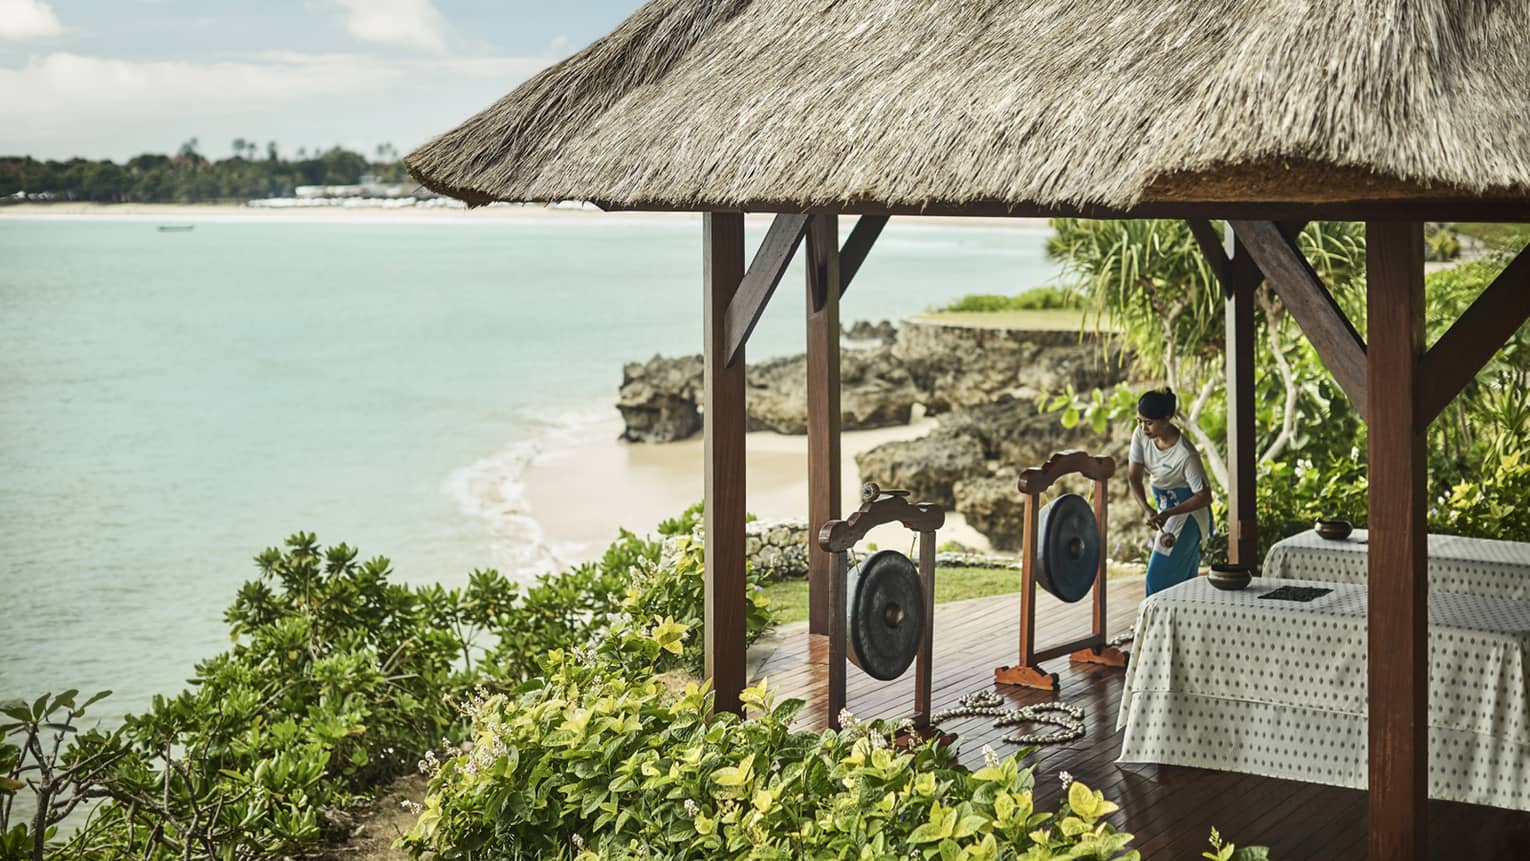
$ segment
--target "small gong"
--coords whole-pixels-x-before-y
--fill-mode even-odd
[[[1042,508],[1039,515],[1036,555],[1036,581],[1048,592],[1064,602],[1073,603],[1085,597],[1095,582],[1101,557],[1100,536],[1097,522],[1090,504],[1077,494],[1064,494]]]
[[[868,557],[849,573],[849,599],[847,607],[848,656],[853,664],[875,679],[885,681],[899,677],[915,659],[923,636],[926,614],[922,586],[916,565],[908,556],[893,550],[881,550]]]

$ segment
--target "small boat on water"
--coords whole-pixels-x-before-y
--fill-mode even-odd
[[[156,229],[160,232],[188,232],[193,230],[195,225],[159,225]]]

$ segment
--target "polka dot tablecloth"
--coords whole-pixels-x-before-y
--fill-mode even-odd
[[[1530,543],[1430,534],[1427,539],[1429,585],[1432,592],[1460,592],[1506,598],[1517,601],[1530,601]],[[1327,540],[1309,530],[1275,543],[1268,552],[1263,567],[1264,577],[1310,580],[1365,585],[1368,575],[1368,530],[1355,530],[1347,539]]]
[[[1187,765],[1364,789],[1368,774],[1366,592],[1363,587],[1329,583],[1258,580],[1242,591],[1218,591],[1204,578],[1195,578],[1152,596],[1141,605],[1118,723],[1124,731],[1120,761]],[[1530,716],[1527,712],[1527,689],[1530,685],[1530,603],[1466,594],[1435,593],[1430,598],[1430,679],[1429,732],[1430,796],[1530,811]],[[1334,591],[1307,603],[1260,599],[1281,585],[1320,586]]]

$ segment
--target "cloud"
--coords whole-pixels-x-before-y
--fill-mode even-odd
[[[43,0],[0,0],[0,39],[11,40],[19,40],[58,35],[63,31],[60,23],[50,6]]]
[[[285,148],[342,144],[371,147],[388,140],[405,149],[449,128],[488,105],[547,64],[547,57],[390,59],[361,54],[268,53],[227,62],[135,61],[56,52],[33,58],[20,68],[0,68],[0,102],[6,110],[5,154],[33,154],[47,159],[74,156],[123,158],[142,152],[171,152],[185,138],[199,136],[211,155],[223,154],[222,142],[237,136],[280,141]]]
[[[434,6],[432,0],[336,0],[345,11],[347,31],[360,41],[411,48],[432,53],[445,52],[449,26],[444,17]]]

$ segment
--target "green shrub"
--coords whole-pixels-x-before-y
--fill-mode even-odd
[[[465,692],[466,629],[491,619],[464,604],[462,593],[434,587],[414,589],[388,584],[388,560],[357,561],[357,551],[343,544],[321,550],[313,535],[301,533],[258,557],[261,578],[244,585],[226,615],[237,643],[230,650],[198,664],[190,688],[173,697],[156,696],[147,713],[127,716],[118,731],[80,733],[68,756],[110,764],[94,773],[87,793],[107,799],[59,852],[67,858],[172,857],[256,858],[297,852],[321,839],[326,827],[326,811],[409,769],[426,740],[459,734],[459,722],[449,703]],[[503,591],[486,576],[477,578],[478,589]]]
[[[705,593],[704,548],[700,540],[686,535],[676,538],[673,557],[655,565],[643,564],[632,569],[633,582],[626,594],[622,609],[625,618],[615,628],[618,632],[634,634],[631,650],[640,649],[650,627],[668,622],[672,631],[677,624],[683,639],[668,641],[657,670],[683,669],[694,675],[702,674],[703,653],[700,648],[681,649],[682,641],[699,646],[703,630]],[[754,642],[774,621],[762,578],[751,570],[746,573],[746,642]]]
[[[1012,301],[1010,297],[994,294],[970,294],[954,301],[945,307],[945,311],[986,313],[1012,310]]]
[[[419,823],[400,842],[416,856],[432,851],[440,859],[554,858],[601,859],[706,858],[1019,858],[1138,858],[1124,848],[1131,838],[1102,820],[1117,807],[1080,783],[1071,784],[1067,801],[1054,813],[1038,812],[1032,803],[1033,769],[1019,765],[1020,754],[998,759],[975,773],[960,767],[949,749],[926,745],[910,751],[891,750],[887,725],[849,723],[843,732],[806,733],[789,730],[800,702],[774,705],[763,687],[745,690],[744,700],[755,716],[746,721],[726,713],[709,718],[713,696],[693,683],[677,696],[649,675],[614,673],[601,657],[557,652],[547,656],[544,676],[506,694],[475,698],[465,709],[473,725],[473,748],[446,758],[434,775]],[[650,651],[666,648],[655,638]]]
[[[1461,244],[1456,231],[1449,226],[1441,225],[1432,225],[1426,232],[1425,240],[1426,248],[1426,259],[1433,261],[1447,261],[1456,259],[1461,253]]]
[[[1437,496],[1428,513],[1430,530],[1434,532],[1516,541],[1530,540],[1530,487],[1530,457],[1515,452],[1500,457],[1496,468],[1489,467],[1478,480],[1459,482]]]
[[[1047,310],[1064,309],[1081,310],[1085,308],[1084,298],[1076,292],[1066,287],[1043,286],[1033,288],[1017,295],[1012,301],[1012,310]]]
[[[413,767],[437,739],[462,739],[465,728],[455,706],[475,685],[501,691],[537,673],[548,650],[575,648],[656,631],[673,639],[700,634],[703,613],[701,549],[687,547],[674,564],[658,565],[661,542],[623,531],[598,562],[547,575],[522,588],[492,570],[473,572],[463,589],[392,585],[388,559],[358,560],[357,550],[342,544],[322,549],[312,534],[300,533],[257,557],[261,575],[242,586],[226,615],[235,644],[230,650],[197,664],[190,688],[174,696],[157,696],[145,714],[127,716],[116,732],[80,731],[51,758],[28,758],[7,738],[0,745],[0,806],[7,826],[0,838],[0,861],[31,857],[40,835],[58,858],[182,857],[257,858],[302,853],[332,830],[331,813]],[[9,824],[12,795],[26,784],[17,781],[45,766],[56,777],[42,794],[45,816],[31,824]],[[106,799],[78,831],[60,845],[53,827],[82,797]],[[64,718],[28,719],[39,727],[66,725],[83,713],[70,691],[37,703],[44,712],[68,711]],[[702,513],[699,505],[660,525],[660,535],[690,535]],[[7,735],[26,732],[21,705],[7,703]],[[770,619],[761,600],[751,607],[751,629],[756,635]],[[665,662],[639,650],[648,665]]]
[[[1033,310],[1078,309],[1084,308],[1083,299],[1072,291],[1061,287],[1044,286],[1030,289],[1013,297],[991,294],[971,294],[956,300],[944,308],[945,311],[990,313],[995,312]]]

